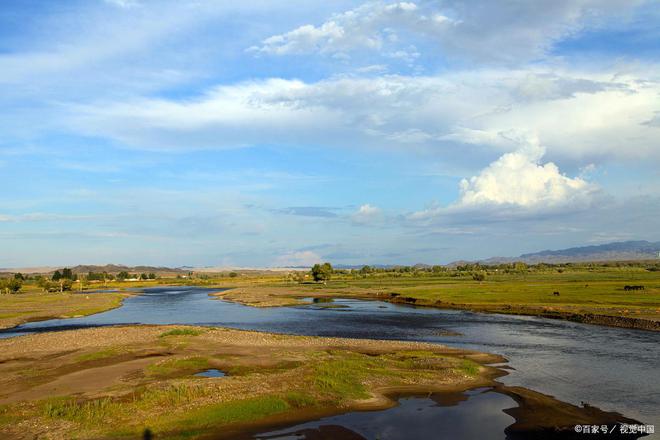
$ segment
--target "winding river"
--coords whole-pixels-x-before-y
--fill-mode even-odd
[[[527,387],[575,404],[586,402],[604,410],[615,411],[660,428],[660,333],[640,330],[602,327],[541,318],[442,310],[391,304],[386,302],[337,299],[328,307],[324,304],[274,308],[255,308],[211,298],[208,293],[220,290],[194,287],[164,287],[145,290],[143,294],[125,299],[123,307],[86,317],[28,323],[15,328],[0,331],[0,338],[40,332],[118,324],[186,324],[218,326],[294,334],[362,338],[412,340],[439,343],[502,355],[509,360],[510,374],[499,379],[502,383]],[[402,403],[400,411],[404,411],[410,405]]]

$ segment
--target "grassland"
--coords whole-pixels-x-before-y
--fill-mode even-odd
[[[329,414],[350,409],[387,407],[393,404],[385,395],[397,390],[420,391],[460,390],[492,383],[492,378],[502,373],[484,364],[503,361],[498,357],[421,343],[286,336],[236,330],[162,326],[128,326],[68,331],[0,340],[0,437],[11,439],[34,438],[137,438],[147,429],[161,438],[196,438],[214,432],[237,432],[263,423],[302,419],[318,414]],[[218,368],[229,375],[221,378],[199,378],[193,374],[208,368]]]
[[[37,321],[56,318],[66,318],[90,315],[112,309],[121,306],[122,300],[130,294],[122,292],[116,292],[85,294],[67,292],[61,293],[47,293],[35,288],[31,288],[16,294],[0,294],[0,328],[7,328],[31,321]]]
[[[445,308],[466,309],[475,311],[543,316],[599,324],[660,330],[660,272],[647,270],[642,267],[608,267],[596,266],[591,268],[538,271],[522,273],[502,273],[489,270],[484,281],[475,281],[469,273],[451,272],[436,274],[375,274],[363,276],[338,275],[325,283],[298,283],[272,280],[265,283],[241,286],[218,294],[222,298],[254,306],[277,306],[301,303],[305,297],[355,297]],[[643,285],[645,290],[629,291],[625,290],[625,285]]]

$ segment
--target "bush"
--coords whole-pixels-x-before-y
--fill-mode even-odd
[[[476,273],[473,273],[472,276],[473,280],[478,281],[480,282],[485,280],[486,279],[486,275],[484,273],[480,272]]]

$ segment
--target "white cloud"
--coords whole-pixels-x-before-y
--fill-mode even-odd
[[[360,206],[358,210],[351,216],[352,221],[358,224],[368,224],[378,220],[381,216],[381,209],[377,207],[373,206],[369,204],[365,204]]]
[[[584,211],[592,207],[603,195],[599,187],[582,177],[569,177],[561,173],[557,165],[551,162],[541,163],[545,150],[534,137],[521,139],[519,148],[515,151],[504,154],[475,175],[460,182],[458,200],[446,207],[436,205],[424,210],[412,213],[406,217],[410,222],[422,224],[459,224],[464,225],[537,218],[541,216],[554,216],[562,213]]]
[[[613,17],[620,21],[625,19],[644,0],[549,0],[529,2],[503,2],[448,0],[441,3],[420,2],[420,5],[410,2],[389,3],[382,1],[372,1],[345,12],[333,14],[328,20],[318,26],[307,24],[285,33],[272,36],[262,41],[261,45],[252,47],[252,51],[277,55],[308,53],[330,54],[358,50],[368,50],[383,51],[384,47],[395,45],[400,39],[397,33],[405,33],[408,38],[419,39],[451,56],[487,61],[524,62],[544,54],[555,42],[589,27],[593,27]]]
[[[122,8],[131,8],[139,5],[140,3],[136,0],[105,0],[106,3]]]
[[[617,69],[596,73],[554,69],[500,70],[483,69],[432,76],[384,76],[372,78],[337,78],[311,83],[295,80],[271,79],[218,86],[196,99],[141,99],[62,107],[60,121],[76,132],[109,138],[128,146],[160,150],[186,150],[204,148],[234,148],[261,144],[376,147],[380,148],[421,149],[443,156],[450,161],[462,158],[471,151],[490,150],[500,153],[515,150],[521,136],[534,131],[553,159],[577,161],[579,166],[611,159],[660,159],[657,127],[647,123],[660,109],[657,97],[660,92],[658,66],[644,65],[617,76]]]
[[[439,15],[429,16],[419,13],[417,5],[410,2],[402,2],[387,4],[383,2],[368,2],[357,8],[343,13],[335,14],[327,21],[318,26],[309,24],[301,26],[286,33],[272,36],[262,41],[261,46],[253,46],[249,50],[258,53],[264,53],[276,55],[299,54],[318,52],[325,54],[335,54],[358,49],[380,50],[387,42],[396,42],[398,38],[395,32],[397,29],[418,31],[424,27],[443,25],[448,19]],[[402,57],[404,53],[400,52],[397,56]]]
[[[557,166],[552,161],[544,164],[540,163],[545,151],[538,143],[533,143],[517,151],[505,154],[482,170],[479,174],[468,179],[463,179],[460,184],[460,197],[456,207],[467,207],[483,205],[509,205],[528,208],[541,207],[545,208],[589,203],[596,189],[593,185],[579,177],[571,178],[561,174]]]
[[[317,254],[311,251],[299,251],[297,252],[293,252],[282,255],[276,258],[275,263],[275,267],[288,267],[311,266],[318,263],[322,263],[322,258]]]

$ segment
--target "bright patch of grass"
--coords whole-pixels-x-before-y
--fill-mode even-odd
[[[112,419],[121,412],[121,406],[113,401],[109,398],[104,398],[80,402],[73,398],[67,397],[47,399],[42,405],[41,409],[43,414],[48,417],[56,419],[63,419],[84,424],[94,424],[99,423],[106,418]]]
[[[464,373],[469,376],[475,376],[479,374],[479,365],[473,361],[466,359],[464,359],[461,363],[459,369]]]
[[[284,396],[286,401],[294,408],[302,408],[315,406],[318,404],[317,399],[313,396],[307,393],[298,391],[290,391]]]
[[[171,336],[197,336],[203,333],[203,331],[195,329],[183,328],[181,329],[176,329],[170,330],[159,335],[160,338]]]
[[[147,374],[151,376],[164,377],[193,372],[209,368],[209,363],[207,358],[203,357],[193,357],[189,358],[168,359],[148,366],[146,370]]]
[[[215,429],[221,426],[239,422],[252,421],[287,411],[290,407],[289,403],[279,396],[267,395],[248,399],[218,404],[196,410],[188,413],[183,417],[178,417],[166,423],[159,431],[168,433],[166,438],[193,438],[205,432],[210,428]],[[181,431],[180,427],[187,427]]]
[[[363,354],[353,353],[335,353],[337,356],[328,360],[319,362],[314,368],[314,381],[317,388],[322,392],[329,393],[339,400],[350,399],[361,399],[368,398],[369,395],[363,383],[363,379],[370,374],[384,374],[385,372],[380,361],[374,358]]]
[[[0,405],[0,426],[9,425],[14,423],[15,419],[15,417],[9,409],[9,405]]]

